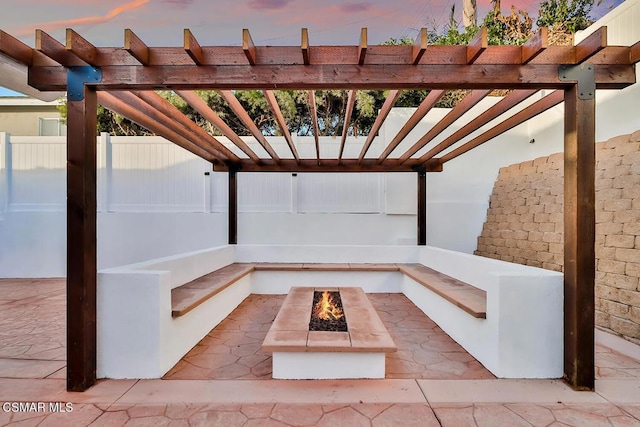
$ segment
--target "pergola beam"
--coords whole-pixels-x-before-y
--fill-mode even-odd
[[[188,103],[193,108],[197,111],[207,120],[211,123],[227,137],[234,144],[242,151],[254,162],[260,162],[261,160],[256,154],[205,102],[194,92],[177,90],[176,93]]]
[[[452,124],[464,114],[489,94],[490,90],[476,90],[469,93],[443,118],[437,123],[410,148],[398,158],[402,161],[405,161],[425,146],[438,135]]]
[[[302,28],[301,33],[301,51],[304,65],[308,65],[310,64],[309,41],[308,32],[307,28]]]
[[[375,159],[364,159],[361,163],[356,159],[350,159],[322,158],[318,159],[304,158],[297,162],[293,159],[282,159],[280,163],[276,164],[273,160],[264,160],[258,164],[248,159],[242,159],[239,164],[239,167],[242,172],[349,172],[415,172],[415,167],[419,167],[417,159],[413,159],[409,162],[401,163],[394,159],[389,159],[383,164],[378,164]],[[215,170],[228,170],[227,166],[223,164],[215,165]]]
[[[260,130],[251,118],[233,92],[225,90],[217,91],[227,103],[234,113],[269,155],[276,163],[280,161],[278,154],[273,149]]]
[[[378,159],[378,163],[380,163],[386,159],[392,152],[415,127],[443,96],[446,92],[443,90],[432,90],[425,98],[420,105],[388,145]]]
[[[28,66],[32,65],[33,61],[33,49],[9,34],[0,30],[0,52],[5,55],[22,64]]]
[[[385,90],[412,89],[448,89],[455,87],[462,89],[564,89],[568,83],[559,79],[557,64],[538,64],[516,65],[504,64],[482,65],[458,65],[450,64],[426,65],[396,64],[388,65],[374,64],[363,66],[352,65],[314,64],[309,65],[279,65],[272,67],[253,67],[245,65],[215,66],[178,65],[153,67],[135,66],[101,66],[102,80],[92,85],[98,90],[193,90],[197,89],[242,90],[254,89],[293,90],[352,89],[381,89]],[[635,83],[635,67],[631,64],[596,64],[595,75],[596,89],[620,89]],[[62,67],[30,67],[29,84],[42,91],[57,91],[66,90],[66,69]]]
[[[290,149],[292,154],[296,160],[299,160],[298,152],[293,141],[286,122],[283,115],[276,98],[274,92],[269,90],[264,90],[263,93],[271,111]]]
[[[237,162],[241,159],[220,142],[213,136],[207,133],[205,130],[183,114],[179,109],[157,93],[149,91],[136,91],[132,93],[145,102],[164,116],[164,123],[170,123],[174,120],[192,135],[192,140],[200,145],[200,141],[206,142],[222,160],[228,160],[232,162]],[[209,149],[204,143],[202,148]],[[182,132],[178,126],[178,133]]]
[[[480,29],[476,35],[469,43],[466,50],[467,64],[473,64],[488,47],[488,43],[487,28],[484,26],[480,28]]]
[[[320,158],[319,137],[320,132],[319,128],[317,112],[315,92],[311,89],[308,93],[308,101],[311,119],[312,121],[314,140],[315,144],[316,158],[319,162]]]
[[[75,53],[70,50],[64,45],[42,30],[38,29],[36,31],[36,36],[35,49],[65,67],[78,66],[87,66],[88,63],[79,58]]]
[[[97,63],[97,59],[100,54],[96,47],[81,36],[72,29],[66,29],[66,42],[65,46],[67,51],[69,51],[86,63],[92,65]]]
[[[607,27],[603,26],[588,36],[581,42],[575,46],[575,63],[581,63],[587,60],[599,52],[607,46]]]
[[[428,33],[426,28],[421,28],[421,29],[414,43],[412,50],[412,64],[417,65],[420,61],[427,49],[428,45]]]
[[[175,130],[168,127],[158,122],[156,118],[146,115],[141,109],[147,109],[140,104],[143,102],[137,103],[129,98],[125,101],[110,93],[104,92],[98,92],[98,102],[105,107],[142,126],[154,133],[161,136],[187,150],[199,157],[216,164],[220,160],[212,150],[207,150],[188,139]],[[133,102],[136,107],[132,106],[129,102]]]
[[[367,40],[367,28],[362,28],[361,31],[360,41],[358,49],[358,65],[364,65],[365,60],[368,47]]]
[[[343,126],[340,146],[338,159],[341,160],[343,155],[345,146],[352,114],[356,99],[356,90],[350,90],[348,94],[347,103],[344,121]]]
[[[629,54],[629,62],[633,64],[640,62],[640,41],[631,46]]]
[[[193,61],[197,65],[203,65],[205,61],[203,51],[200,45],[195,37],[192,32],[188,29],[184,29],[183,36],[184,36],[183,47],[185,51]]]
[[[439,163],[445,163],[498,136],[512,128],[527,121],[528,120],[557,105],[563,101],[563,92],[558,90],[537,101],[484,133],[455,149],[438,159]]]
[[[150,50],[148,46],[130,29],[124,29],[124,49],[143,66],[150,65]]]
[[[522,64],[526,64],[533,60],[537,56],[548,48],[548,27],[540,27],[534,36],[531,37],[522,47],[521,56],[522,54],[521,60]]]
[[[537,90],[516,90],[511,92],[501,100],[490,108],[482,113],[458,130],[452,134],[419,158],[419,162],[425,162],[453,145],[465,137],[505,112],[534,94]]]
[[[388,95],[373,124],[358,158],[358,162],[362,162],[365,156],[381,127],[401,93],[401,90],[391,90]]]
[[[250,65],[256,65],[257,59],[257,52],[256,47],[253,41],[248,29],[242,29],[242,48],[247,59]]]

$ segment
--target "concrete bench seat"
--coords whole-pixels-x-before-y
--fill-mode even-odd
[[[417,282],[421,284],[448,301],[465,311],[474,317],[486,319],[486,308],[487,296],[486,292],[473,286],[420,264],[400,264],[399,269],[402,273],[410,277]]]
[[[172,317],[176,317],[183,316],[208,299],[214,296],[253,271],[255,265],[242,263],[234,263],[198,278],[184,285],[174,288],[171,292]]]
[[[176,288],[172,289],[172,317],[180,317],[253,271],[354,271],[361,272],[366,271],[375,272],[382,271],[389,272],[397,271],[403,273],[476,318],[486,318],[486,292],[466,283],[446,275],[420,264],[370,263],[233,263]]]

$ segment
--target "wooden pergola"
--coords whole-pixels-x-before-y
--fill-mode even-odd
[[[543,28],[523,46],[488,46],[486,28],[467,46],[427,46],[427,29],[422,29],[413,46],[380,46],[367,44],[367,30],[362,30],[359,44],[346,46],[315,46],[310,43],[306,29],[302,29],[300,46],[255,46],[248,30],[242,30],[242,47],[201,46],[191,31],[186,28],[182,47],[149,47],[129,29],[124,31],[124,47],[96,47],[69,28],[64,45],[39,29],[34,49],[0,30],[0,61],[7,57],[28,67],[29,84],[40,91],[68,91],[67,175],[67,390],[84,391],[96,382],[96,110],[99,103],[162,136],[213,164],[214,170],[229,172],[229,244],[237,243],[236,173],[243,171],[286,172],[416,172],[418,177],[418,245],[426,245],[426,173],[442,171],[445,163],[564,101],[565,128],[564,251],[564,378],[574,389],[594,389],[595,167],[595,89],[620,89],[635,83],[635,64],[640,61],[640,41],[632,46],[607,46],[606,27],[602,27],[576,46],[547,46],[547,30]],[[321,89],[349,89],[344,129],[337,158],[321,158],[313,90]],[[315,158],[300,158],[272,90],[280,89],[308,90],[315,131]],[[366,89],[391,90],[357,158],[344,158],[343,153],[356,91]],[[277,153],[257,128],[232,92],[243,89],[261,89],[288,145],[290,153]],[[379,156],[367,155],[375,136],[403,89],[430,89],[429,94]],[[404,153],[396,154],[396,148],[447,91],[457,89],[470,90],[463,100]],[[196,94],[193,89],[216,89],[263,148],[266,156],[257,154]],[[229,148],[200,128],[152,90],[173,90],[234,143]],[[426,145],[496,88],[511,90],[505,97],[432,148]],[[543,89],[553,91],[473,139],[461,143],[465,137]]]

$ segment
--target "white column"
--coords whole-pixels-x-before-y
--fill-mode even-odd
[[[10,134],[4,132],[0,132],[0,220],[3,220],[5,214],[8,210],[10,185],[11,162],[10,153]]]
[[[110,175],[108,171],[111,167],[110,145],[110,134],[103,132],[98,137],[97,141],[98,145],[97,150],[97,187],[97,208],[98,212],[108,212],[108,196],[110,181],[109,183]]]

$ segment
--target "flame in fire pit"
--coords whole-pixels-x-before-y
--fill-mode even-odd
[[[341,319],[344,315],[342,309],[336,306],[332,296],[328,291],[324,291],[320,300],[316,304],[313,311],[313,315],[318,318],[324,320]]]

